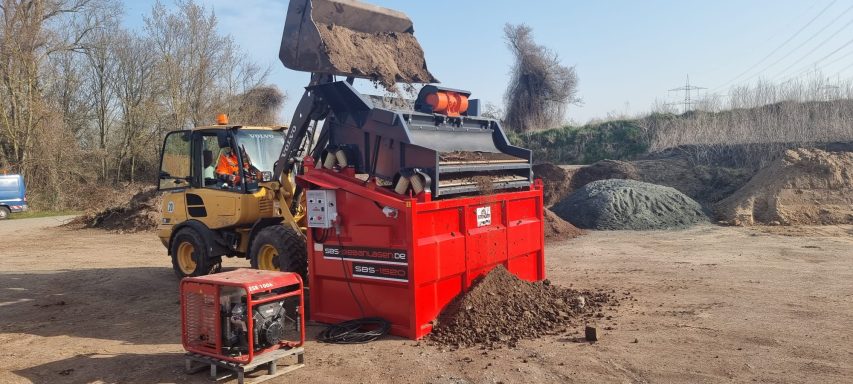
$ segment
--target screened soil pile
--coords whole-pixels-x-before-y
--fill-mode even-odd
[[[549,209],[546,208],[544,212],[544,217],[545,221],[544,226],[544,235],[547,241],[555,241],[571,239],[584,235],[587,232],[578,228],[558,216]]]
[[[162,197],[155,188],[151,187],[136,194],[126,203],[110,207],[100,211],[87,213],[77,217],[64,226],[73,228],[95,228],[125,233],[155,230],[160,220],[160,212]]]
[[[718,220],[733,225],[753,225],[757,224],[786,225],[804,224],[809,225],[853,224],[853,152],[829,152],[817,149],[800,149],[787,150],[783,156],[759,171],[740,189],[716,205],[715,209]]]
[[[520,279],[506,270],[503,266],[498,266],[480,280],[466,293],[458,297],[446,307],[439,317],[431,334],[427,336],[427,341],[432,344],[458,348],[479,345],[488,348],[496,348],[504,346],[515,347],[519,340],[563,333],[570,327],[583,324],[583,318],[603,317],[602,311],[619,303],[610,292],[598,291],[580,291],[552,285],[547,281],[531,283]]]
[[[572,191],[570,184],[572,176],[571,172],[551,163],[542,163],[533,166],[533,171],[534,177],[542,179],[544,186],[543,194],[545,206],[550,206],[558,202]]]
[[[332,65],[341,72],[367,77],[382,85],[387,89],[392,90],[396,82],[409,83],[433,83],[437,81],[427,69],[422,48],[415,37],[408,33],[387,32],[377,33],[363,33],[339,26],[318,24],[319,33],[323,42],[323,48]]]
[[[557,215],[580,228],[603,230],[644,230],[685,228],[708,220],[700,204],[673,188],[632,180],[613,179],[596,181],[586,185],[556,205],[552,209]]]
[[[576,190],[594,181],[612,179],[621,179],[640,180],[641,178],[637,168],[630,162],[615,160],[602,160],[577,170],[572,177],[570,183],[571,190]]]

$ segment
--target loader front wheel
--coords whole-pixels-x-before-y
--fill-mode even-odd
[[[180,278],[191,276],[200,276],[218,272],[221,267],[221,259],[210,257],[205,241],[197,232],[189,228],[184,228],[177,233],[172,241],[170,252],[172,260],[173,269],[176,275]]]
[[[280,225],[272,225],[261,230],[252,241],[250,253],[251,267],[258,269],[273,270],[299,273],[304,283],[307,284],[307,260],[306,241],[303,235],[286,226]]]

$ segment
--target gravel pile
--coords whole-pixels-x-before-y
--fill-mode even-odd
[[[700,204],[673,188],[631,180],[621,180],[613,179],[592,182],[586,185],[556,205],[552,209],[557,215],[580,228],[602,230],[645,230],[685,228],[708,220]]]
[[[503,266],[498,266],[472,287],[470,291],[454,300],[440,315],[432,332],[427,338],[428,343],[458,348],[479,345],[488,348],[496,348],[504,346],[515,347],[518,341],[562,333],[570,326],[583,324],[582,317],[603,317],[602,310],[606,307],[616,305],[617,301],[611,293],[602,291],[579,291],[552,285],[547,281],[531,283],[520,279],[506,270]]]

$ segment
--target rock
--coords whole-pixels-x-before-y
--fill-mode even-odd
[[[588,325],[586,326],[585,327],[585,340],[592,342],[598,341],[599,340],[598,335],[597,328],[593,326]]]

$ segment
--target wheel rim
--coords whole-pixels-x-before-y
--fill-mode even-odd
[[[0,209],[0,219],[5,219],[7,216],[7,211],[6,213],[5,209]]]
[[[196,267],[196,263],[193,257],[194,253],[194,246],[190,243],[184,242],[179,245],[177,252],[177,258],[180,269],[182,273],[186,275],[190,275],[195,271]]]
[[[273,246],[268,244],[264,244],[259,250],[258,259],[258,269],[264,270],[268,270],[277,271],[278,269],[276,262],[278,257],[278,253],[277,249]]]

